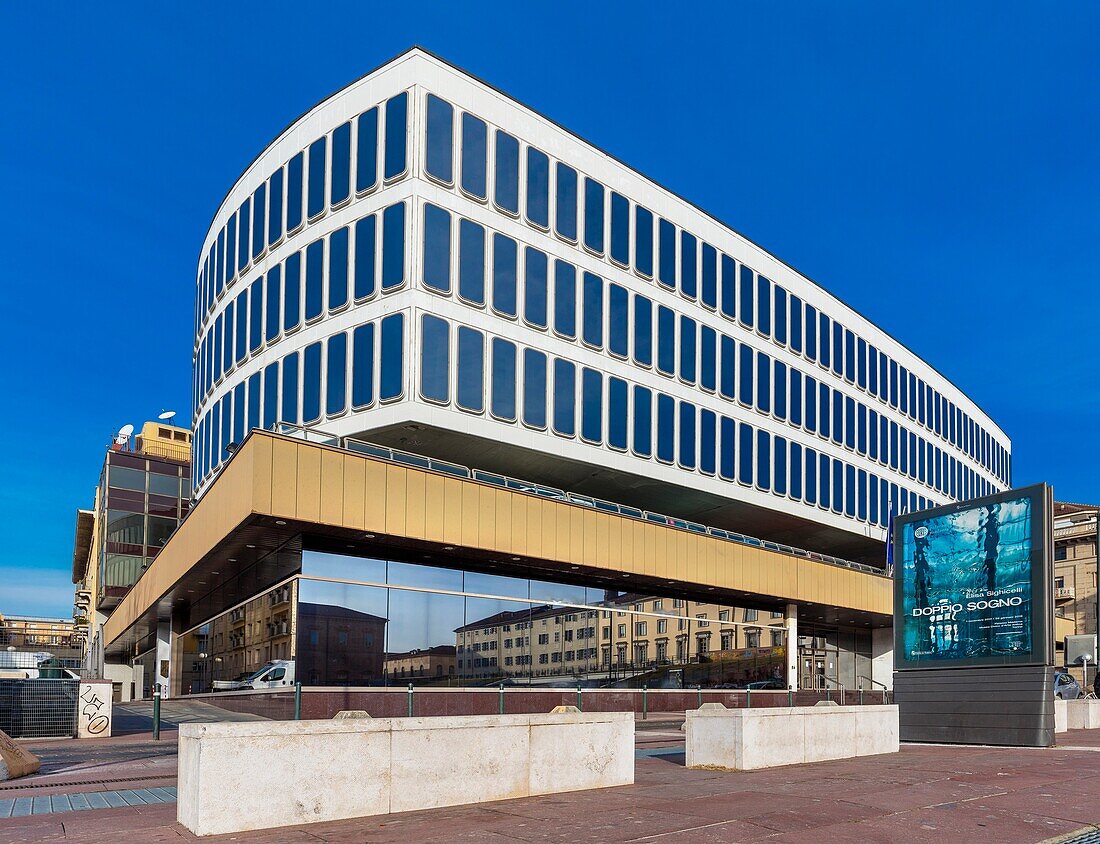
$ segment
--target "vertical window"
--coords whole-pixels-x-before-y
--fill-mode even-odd
[[[356,328],[353,333],[352,399],[352,406],[358,408],[373,404],[374,395],[375,323],[367,323]]]
[[[736,314],[738,294],[738,287],[735,260],[723,254],[720,262],[721,270],[720,287],[721,291],[720,312],[723,316],[731,320],[736,319]]]
[[[696,417],[694,405],[681,401],[679,405],[679,423],[678,427],[679,453],[678,463],[684,469],[694,470],[697,462],[696,451]]]
[[[515,317],[517,313],[517,292],[516,288],[517,272],[517,245],[515,240],[494,232],[493,239],[493,311],[509,317]]]
[[[790,385],[789,388],[789,420],[792,425],[799,426],[803,425],[802,402],[802,374],[798,369],[791,368],[789,372]]]
[[[787,305],[787,295],[785,290],[778,285],[773,285],[773,291],[774,307],[773,311],[774,317],[774,330],[773,335],[776,342],[785,345],[787,342],[787,320],[788,316]]]
[[[722,397],[731,401],[735,399],[737,361],[736,356],[736,345],[733,339],[723,334],[720,341],[720,373],[719,392]]]
[[[608,445],[615,449],[623,451],[627,450],[627,417],[628,388],[626,382],[619,378],[608,377]]]
[[[238,223],[238,235],[237,268],[238,274],[248,263],[249,258],[251,211],[251,196],[242,205],[237,213]]]
[[[784,438],[776,436],[773,442],[773,465],[772,488],[775,493],[781,495],[787,495],[787,444]]]
[[[249,334],[250,338],[249,349],[252,353],[259,349],[263,341],[263,304],[264,300],[263,281],[263,276],[259,276],[250,286],[249,301],[250,308],[249,319]]]
[[[223,371],[227,372],[232,368],[234,361],[234,353],[235,301],[229,301],[224,312],[225,320],[225,336],[223,348]]]
[[[653,274],[653,214],[647,209],[641,206],[635,206],[635,238],[634,267],[637,272],[647,278],[651,278]]]
[[[299,358],[298,353],[294,352],[284,358],[282,362],[281,421],[292,424],[298,424],[299,420],[298,402],[299,396]]]
[[[478,306],[485,305],[485,231],[481,226],[466,219],[460,219],[459,230],[459,278],[458,291],[460,298]]]
[[[449,186],[453,181],[453,137],[454,111],[451,104],[431,94],[428,94],[426,112],[426,173]]]
[[[424,315],[422,319],[421,361],[421,394],[423,398],[434,402],[445,403],[449,401],[450,347],[449,323],[435,316]]]
[[[545,229],[549,227],[549,159],[546,154],[532,147],[527,147],[527,172],[526,215],[528,220],[535,225]]]
[[[856,382],[855,338],[853,333],[847,329],[843,329],[844,355],[844,377],[851,383]]]
[[[830,366],[831,361],[830,350],[830,320],[828,316],[822,313],[818,313],[818,334],[819,338],[818,351],[818,364],[827,370]]]
[[[454,393],[455,403],[465,410],[471,410],[475,413],[481,413],[485,408],[485,342],[481,332],[464,326],[459,326],[458,333],[459,354],[458,379],[455,384]]]
[[[704,242],[701,248],[702,259],[700,300],[703,305],[714,311],[718,305],[717,252],[715,248]]]
[[[856,358],[857,368],[856,377],[857,385],[862,389],[866,387],[867,379],[867,342],[863,339],[858,337],[856,347]]]
[[[235,259],[236,249],[237,214],[233,214],[230,219],[225,230],[225,238],[219,238],[217,245],[217,251],[216,260],[219,265],[218,276],[224,276],[225,284],[231,284],[235,274],[236,263]]]
[[[658,315],[657,370],[670,376],[675,375],[675,357],[676,353],[675,340],[675,315],[672,310],[663,306],[658,306]]]
[[[306,322],[319,316],[323,309],[323,279],[324,257],[324,239],[319,239],[308,245],[306,251],[305,311]]]
[[[583,276],[583,324],[582,339],[585,344],[597,348],[601,348],[603,344],[603,279],[591,273],[585,272]]]
[[[803,349],[802,302],[798,297],[789,296],[789,331],[790,335],[789,342],[790,347],[794,352],[801,353]]]
[[[407,93],[402,92],[386,102],[385,129],[384,179],[388,181],[404,174],[407,166],[406,162],[407,130]]]
[[[400,398],[404,391],[404,369],[403,362],[404,340],[404,314],[391,314],[381,320],[379,399],[384,401]]]
[[[684,316],[680,316],[679,322],[680,334],[680,357],[679,378],[688,383],[695,383],[697,375],[696,351],[697,337],[697,327],[695,321]]]
[[[658,277],[659,283],[670,289],[676,290],[676,230],[674,224],[662,218],[658,222],[658,238],[659,254]]]
[[[322,352],[321,343],[317,342],[305,347],[303,358],[303,422],[308,424],[317,421],[321,414],[321,372]]]
[[[812,433],[817,432],[817,383],[815,378],[809,376],[805,376],[805,388],[804,392],[805,400],[804,406],[805,426],[806,430]]]
[[[648,367],[653,364],[653,349],[652,304],[650,300],[642,296],[635,294],[633,298],[634,308],[634,345],[633,358],[638,364]]]
[[[867,390],[874,396],[878,396],[878,353],[877,348],[869,344],[867,354]],[[936,433],[943,433],[939,431]]]
[[[771,488],[771,435],[763,430],[758,430],[756,437],[756,484],[760,489],[767,490]]]
[[[253,208],[252,243],[252,257],[255,258],[262,253],[266,245],[267,223],[266,219],[267,201],[266,192],[267,188],[266,183],[261,183],[253,194],[252,202]]]
[[[348,303],[348,271],[349,231],[348,227],[343,227],[332,232],[329,238],[328,263],[328,304],[329,310],[338,310]]]
[[[626,198],[615,192],[610,193],[610,257],[616,263],[624,267],[629,265],[630,261],[629,247],[630,239],[630,203]]]
[[[491,412],[496,418],[512,422],[516,419],[516,345],[499,337],[494,337],[491,342],[492,367]],[[545,397],[545,360],[543,358],[542,391]],[[545,415],[541,427],[545,426]]]
[[[284,171],[280,166],[272,175],[269,180],[269,212],[268,241],[269,245],[276,243],[283,235],[283,185]]]
[[[309,148],[309,156],[307,202],[307,218],[311,219],[322,213],[325,207],[325,191],[327,144],[327,136],[323,136],[311,144]]]
[[[577,238],[577,175],[576,171],[558,161],[555,173],[556,193],[555,231],[559,236],[574,242]]]
[[[753,405],[754,387],[753,369],[754,363],[754,351],[751,346],[742,343],[739,348],[738,395],[738,401],[742,404],[750,407]]]
[[[803,481],[802,448],[800,444],[792,442],[790,445],[789,488],[789,493],[791,497],[797,500],[802,500]]]
[[[719,429],[719,445],[720,449],[719,470],[719,475],[722,479],[732,481],[736,480],[736,423],[730,418],[724,416],[720,418]]]
[[[451,287],[450,271],[451,267],[451,216],[448,211],[429,203],[424,208],[423,280],[426,287],[444,293],[450,293]]]
[[[555,433],[570,437],[575,435],[575,424],[576,376],[575,367],[572,363],[555,357],[553,368],[553,393],[554,397],[553,418],[553,429]]]
[[[753,481],[753,430],[751,426],[744,423],[738,423],[738,479],[741,484],[752,485]]]
[[[658,392],[656,399],[657,407],[657,437],[656,456],[658,460],[667,463],[672,463],[675,459],[675,402],[672,397]]]
[[[405,203],[390,205],[383,213],[382,254],[382,274],[381,283],[383,292],[403,285],[405,277]]]
[[[596,181],[586,177],[584,183],[584,243],[585,247],[599,254],[604,252],[604,204],[605,190],[603,185]]]
[[[712,392],[716,389],[716,371],[717,333],[710,326],[703,325],[700,328],[700,384],[703,389]]]
[[[808,305],[804,305],[804,339],[805,353],[807,358],[813,361],[817,360],[817,313],[815,307]]]
[[[686,231],[681,231],[680,238],[680,292],[685,296],[692,299],[697,297],[698,287],[697,268],[698,254],[697,239]]]
[[[487,127],[483,121],[468,113],[463,113],[461,120],[462,147],[461,152],[461,187],[463,191],[478,199],[483,200],[487,198]]]
[[[771,413],[771,360],[769,356],[761,352],[756,352],[756,404],[759,411],[766,414]]]
[[[841,513],[845,507],[844,492],[844,465],[838,460],[834,459],[832,462],[833,484],[832,495],[832,512]]]
[[[602,429],[603,411],[602,402],[603,398],[602,377],[598,371],[586,367],[582,368],[581,383],[581,438],[589,442],[599,444],[603,441]]]
[[[771,282],[762,275],[757,275],[757,289],[756,293],[757,311],[756,327],[759,332],[767,336],[771,336]]]
[[[818,464],[816,450],[806,447],[804,456],[805,472],[804,499],[806,503],[812,505],[817,503],[818,491],[817,470]]]
[[[787,368],[785,364],[776,359],[773,365],[773,394],[772,411],[776,417],[782,420],[787,420]]]
[[[547,359],[545,354],[531,349],[525,349],[523,353],[523,394],[524,398],[523,413],[523,420],[525,424],[538,429],[545,429],[547,424],[546,404],[547,390]]]
[[[246,433],[260,426],[261,390],[261,377],[259,371],[248,378],[247,428]]]
[[[524,317],[529,324],[544,329],[548,326],[548,289],[547,285],[548,271],[547,256],[542,252],[531,247],[525,247]]]
[[[633,389],[633,442],[632,449],[638,456],[649,457],[652,453],[652,397],[649,389],[635,385]]]
[[[819,420],[819,433],[824,438],[830,437],[831,411],[831,392],[829,387],[823,383],[819,383],[818,387],[819,397],[818,406],[819,412],[818,416]]]
[[[350,121],[339,126],[333,131],[332,140],[332,155],[330,187],[330,204],[334,206],[338,205],[346,200],[350,194],[351,160],[351,125]]]
[[[844,376],[844,336],[845,330],[842,325],[834,321],[832,327],[832,369],[835,374],[842,377]]]
[[[376,214],[358,220],[355,225],[355,244],[354,297],[358,300],[372,296],[376,290],[375,266],[376,244]]]
[[[573,266],[560,260],[555,260],[554,300],[554,331],[561,336],[571,339],[576,339],[576,271]]]
[[[327,342],[326,373],[326,414],[333,415],[341,413],[346,409],[347,389],[347,334],[342,332],[330,337]]]
[[[739,284],[740,295],[739,306],[739,318],[742,325],[752,328],[754,324],[754,285],[755,281],[753,270],[744,264],[740,265]]]
[[[706,474],[714,475],[716,471],[716,414],[712,411],[701,408],[699,412],[699,470]]]
[[[609,284],[608,323],[608,348],[611,353],[621,358],[626,358],[629,354],[629,294],[626,289],[616,284]]]
[[[244,290],[236,299],[236,331],[234,360],[238,364],[242,362],[247,355],[248,345],[248,291]]]
[[[357,119],[356,182],[356,192],[361,192],[371,189],[377,184],[378,132],[378,108],[375,107],[359,115]]]
[[[819,493],[818,498],[820,507],[824,509],[830,509],[831,475],[831,459],[826,455],[818,454],[819,484]]]
[[[854,449],[856,444],[855,403],[854,399],[846,396],[844,399],[844,443],[847,448]]]

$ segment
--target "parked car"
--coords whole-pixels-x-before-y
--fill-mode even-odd
[[[1074,677],[1067,672],[1057,671],[1055,675],[1054,685],[1055,699],[1072,700],[1079,698],[1082,694],[1082,690],[1080,685]]]

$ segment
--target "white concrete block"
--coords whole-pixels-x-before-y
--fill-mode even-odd
[[[1068,731],[1068,701],[1060,699],[1055,699],[1054,705],[1055,725],[1055,733],[1062,733]]]
[[[1100,728],[1100,700],[1088,699],[1089,700],[1079,699],[1066,701],[1067,713],[1067,723],[1068,729],[1091,729]]]
[[[900,727],[897,707],[888,705],[867,705],[854,708],[856,727],[856,755],[860,756],[896,753],[900,751]]]
[[[529,788],[531,794],[547,794],[632,784],[634,780],[634,716],[629,711],[586,716],[578,714],[533,720],[530,732]],[[584,730],[577,730],[578,724],[584,724]]]
[[[113,704],[113,688],[110,680],[82,680],[79,685],[78,696],[77,739],[110,737],[112,732]]]

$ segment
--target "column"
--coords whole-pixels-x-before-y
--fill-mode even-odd
[[[163,698],[169,697],[170,691],[170,675],[171,655],[173,635],[171,621],[159,621],[157,628],[156,657],[154,668],[154,691],[159,689]]]
[[[785,614],[786,630],[786,652],[788,688],[795,691],[799,690],[799,665],[798,642],[798,613],[796,604],[786,604]]]
[[[872,629],[872,678],[875,690],[892,689],[894,632],[892,627]]]

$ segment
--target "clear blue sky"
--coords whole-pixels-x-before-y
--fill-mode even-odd
[[[0,64],[0,224],[6,320],[1,336],[0,613],[70,614],[74,510],[91,505],[105,446],[119,425],[189,408],[193,283],[198,250],[216,205],[246,164],[286,124],[321,99],[414,43],[422,44],[551,117],[709,211],[831,290],[907,344],[973,397],[1012,437],[1016,483],[1049,481],[1061,500],[1100,500],[1095,439],[1100,426],[1097,341],[1100,222],[1100,8],[1097,4],[730,3],[695,12],[686,4],[512,3],[485,5],[426,2],[399,4],[2,4]]]

